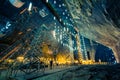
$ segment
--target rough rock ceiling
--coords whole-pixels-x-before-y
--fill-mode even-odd
[[[120,50],[119,52],[120,44],[120,15],[119,17],[120,10],[119,12],[120,7],[120,5],[119,7],[120,1],[118,0],[114,1],[108,0],[60,0],[68,5],[66,6],[71,14],[71,15],[74,20],[76,26],[80,33],[84,36],[92,40],[96,41],[105,45],[113,49],[115,56],[118,62],[120,62]],[[2,2],[0,4],[0,9],[2,9],[0,12],[11,19],[19,13],[19,11],[23,10],[26,6],[22,6],[22,7],[18,9],[12,6],[8,5],[4,5],[7,3],[7,0],[2,0]],[[37,5],[41,6],[41,3],[39,3],[36,1],[40,1],[42,0],[37,0],[35,1],[37,4]],[[23,28],[22,29],[17,29],[17,30],[21,31],[25,30],[23,31],[27,30]],[[48,1],[52,4],[53,3],[51,2],[55,0],[51,0],[51,1]],[[30,24],[34,23],[35,25],[38,23],[33,22]],[[34,18],[36,22],[38,21],[36,20],[38,19]],[[20,4],[21,5],[17,6],[15,7],[19,7],[22,5]],[[20,26],[20,22],[19,25],[14,25],[16,26]],[[4,9],[6,6],[7,6],[7,9]],[[22,17],[22,15],[17,17]],[[14,0],[17,1],[21,1],[19,0]],[[24,0],[22,1],[26,1],[28,0]],[[5,14],[2,12],[6,12]],[[26,22],[28,21],[26,20],[25,20]],[[22,26],[24,27],[26,25]],[[33,1],[35,0],[30,0]],[[10,10],[13,9],[12,11]],[[13,16],[12,18],[10,17]],[[11,1],[13,0],[9,0]],[[59,2],[58,0],[57,2]],[[9,11],[9,15],[8,13]],[[2,3],[4,4],[1,4]],[[60,17],[60,14],[59,15]],[[23,21],[24,23],[24,20]]]
[[[119,23],[120,16],[118,14],[120,13],[119,8],[120,8],[119,3],[120,5],[120,1],[118,0],[111,2],[110,1],[112,0],[65,0],[66,4],[67,3],[69,11],[70,11],[71,15],[73,18],[75,22],[77,27],[82,35],[88,38],[99,42],[113,49],[115,56],[118,62],[120,62],[120,50],[119,52],[120,46],[120,24],[119,26],[120,22]]]

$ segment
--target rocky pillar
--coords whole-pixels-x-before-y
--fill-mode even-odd
[[[69,53],[71,58],[71,62],[74,63],[74,59],[73,48],[73,44],[72,39],[70,34],[69,36],[69,47],[70,53]]]
[[[116,59],[117,63],[120,63],[120,42],[116,44],[116,45],[112,47],[112,49],[114,53],[114,55]]]

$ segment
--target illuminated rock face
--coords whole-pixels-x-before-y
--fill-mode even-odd
[[[86,37],[95,41],[97,41],[102,44],[107,46],[113,49],[114,54],[116,58],[117,62],[120,62],[120,50],[119,52],[120,46],[120,22],[118,13],[120,13],[119,8],[120,7],[115,5],[118,5],[117,1],[119,2],[119,0],[113,1],[114,2],[109,2],[112,0],[66,0],[66,2],[70,11],[71,15],[73,18],[76,24],[76,26],[79,30],[82,35]]]

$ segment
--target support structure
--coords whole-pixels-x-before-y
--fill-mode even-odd
[[[92,49],[91,52],[91,56],[90,56],[92,61],[95,62],[95,50],[94,45],[92,41],[93,40],[90,40],[91,48]]]
[[[39,47],[40,45],[40,41],[41,27],[37,28],[39,29],[32,29],[34,30],[30,32],[23,37],[19,42],[21,42],[19,48],[15,49],[14,52],[12,50],[11,55],[9,55],[5,58],[5,62],[3,59],[2,63],[6,64],[8,65],[6,66],[10,66],[8,68],[8,72],[7,77],[14,78],[22,76],[26,76],[31,75],[31,77],[36,76],[37,76],[37,73],[42,74],[43,74],[45,69],[45,65],[44,63],[40,61],[40,57],[42,56],[42,52],[41,54],[38,48],[41,48]],[[6,62],[6,60],[8,60],[7,63]],[[10,61],[11,59],[12,61],[12,62]],[[24,40],[23,42],[21,41]],[[30,37],[31,36],[33,37]]]
[[[74,57],[73,50],[73,45],[72,38],[71,37],[73,36],[69,35],[69,43],[70,55],[70,56],[73,64],[74,61]]]
[[[79,34],[76,34],[76,40],[77,44],[78,56],[78,60],[80,64],[82,64],[83,56],[81,52],[80,45],[80,43]]]

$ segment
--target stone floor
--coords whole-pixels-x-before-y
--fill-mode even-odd
[[[73,69],[65,71],[57,72],[55,74],[51,74],[46,76],[44,76],[34,79],[35,80],[120,80],[120,75],[119,77],[120,73],[120,64],[115,64],[117,65],[83,65]]]
[[[66,67],[67,66],[55,68],[46,70],[44,74],[38,77],[26,79],[21,77],[19,78],[13,79],[16,80],[120,80],[120,64],[117,64],[113,65],[77,65]],[[0,80],[6,80],[5,77],[5,75],[6,71],[2,72],[4,71],[1,72],[0,70]]]

